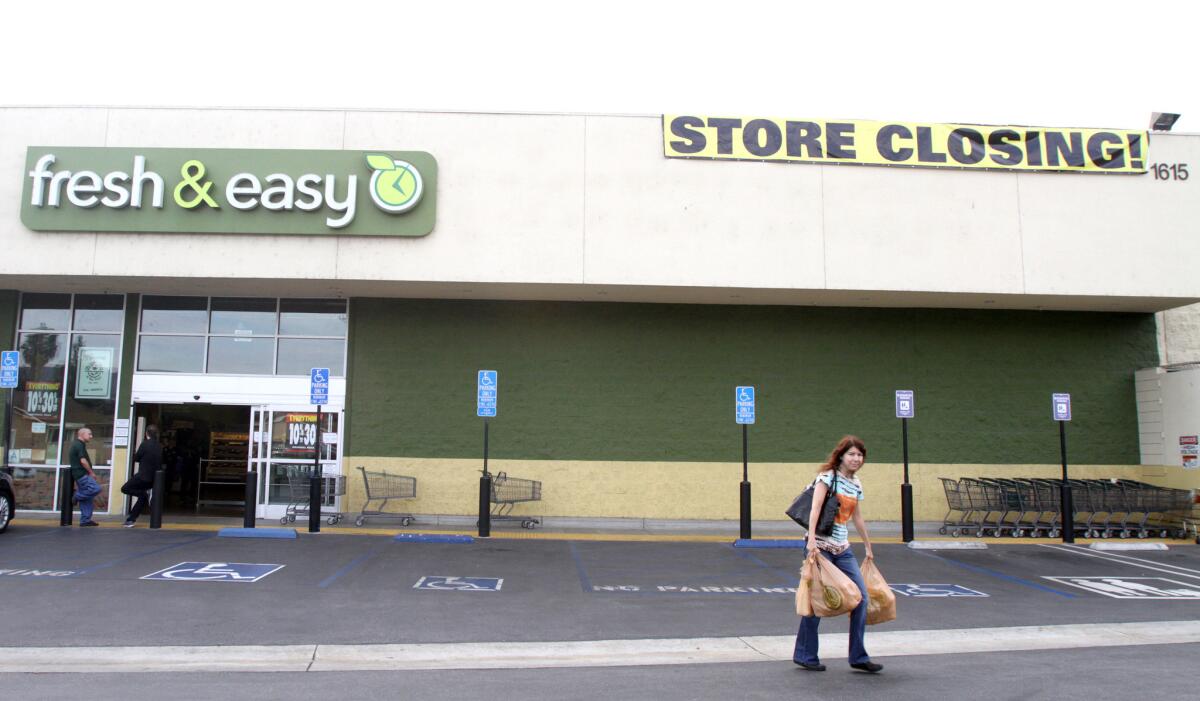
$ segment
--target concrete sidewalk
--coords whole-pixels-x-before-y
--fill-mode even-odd
[[[173,646],[139,647],[73,647],[5,648],[0,656],[0,673],[41,673],[282,672],[315,672],[554,668],[713,664],[792,660],[793,636],[745,636],[726,638],[602,640],[555,642],[500,642],[432,644]],[[879,661],[901,656],[1200,643],[1200,620],[934,630],[870,632],[872,658]],[[822,660],[830,661],[846,659],[847,634],[821,634]]]

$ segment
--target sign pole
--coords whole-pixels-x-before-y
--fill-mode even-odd
[[[904,473],[901,488],[902,526],[902,539],[904,543],[910,543],[914,540],[913,505],[913,498],[912,487],[909,478],[908,428],[907,426],[908,418],[902,418],[902,433]]]
[[[748,480],[748,424],[742,423],[743,460],[743,477],[740,486],[740,539],[752,539],[751,512],[751,484]]]
[[[311,368],[310,373],[310,398],[309,403],[316,406],[316,416],[314,449],[314,465],[309,484],[309,520],[308,533],[320,533],[321,503],[322,499],[321,488],[323,479],[320,461],[321,445],[321,406],[329,401],[330,368]]]
[[[906,543],[912,542],[914,538],[914,523],[912,487],[909,472],[908,420],[915,417],[915,403],[914,390],[896,390],[895,395],[895,415],[901,420],[902,432],[903,478],[901,486],[901,510],[902,540]]]
[[[743,473],[740,485],[740,539],[747,540],[752,539],[752,491],[751,484],[748,478],[748,425],[755,423],[756,415],[756,392],[754,386],[736,386],[735,391],[735,422],[742,426]]]
[[[9,466],[9,462],[8,455],[10,446],[11,432],[11,420],[13,404],[13,397],[14,389],[8,389],[5,393],[4,429],[2,465],[6,471]]]
[[[490,505],[492,489],[492,478],[488,470],[489,434],[489,418],[497,416],[498,380],[498,372],[493,370],[480,370],[477,374],[477,416],[484,419],[483,467],[479,485],[477,526],[479,538],[490,537]]]
[[[321,484],[322,478],[320,462],[321,436],[321,405],[318,403],[316,413],[316,436],[313,474],[310,478],[309,521],[308,533],[320,533],[321,502]]]
[[[13,395],[18,384],[20,361],[20,351],[13,350],[0,352],[0,388],[9,389],[5,394],[4,431],[2,443],[4,449],[0,464],[6,471],[9,466],[9,460],[8,455],[11,448],[11,420],[13,405]]]
[[[1060,502],[1062,534],[1063,543],[1074,543],[1074,517],[1072,489],[1068,477],[1068,466],[1065,427],[1066,422],[1071,421],[1071,399],[1070,394],[1062,393],[1054,393],[1052,397],[1052,417],[1059,425],[1059,429],[1062,475],[1062,481],[1060,487]]]
[[[478,511],[478,537],[490,537],[490,514],[491,476],[488,471],[488,431],[489,423],[488,419],[484,418],[483,467],[483,473],[480,477]]]

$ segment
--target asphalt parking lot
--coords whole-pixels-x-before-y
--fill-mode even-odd
[[[800,557],[798,549],[735,549],[731,543],[491,539],[462,544],[397,541],[388,536],[301,533],[296,540],[222,538],[206,531],[126,529],[62,529],[16,522],[0,540],[1,646],[110,645],[171,645],[414,643],[493,641],[544,641],[794,635],[793,594]],[[1174,544],[1168,551],[1096,552],[1081,546],[1027,543],[992,543],[987,550],[918,551],[895,543],[875,546],[877,563],[897,593],[899,617],[879,630],[910,630],[1200,619],[1200,547]],[[846,629],[844,617],[825,622],[823,633]]]

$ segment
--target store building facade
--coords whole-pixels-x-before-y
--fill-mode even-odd
[[[755,120],[655,117],[332,111],[0,108],[0,340],[23,353],[3,454],[16,474],[21,508],[52,511],[70,435],[85,423],[96,432],[90,448],[108,486],[124,480],[140,428],[156,422],[169,442],[179,507],[212,514],[239,507],[236,485],[250,468],[261,474],[259,516],[280,517],[288,504],[287,476],[311,466],[319,432],[324,470],[348,477],[337,508],[355,512],[364,500],[358,466],[416,476],[419,495],[402,507],[422,516],[473,514],[483,447],[483,423],[475,414],[475,372],[499,371],[499,415],[489,423],[491,470],[543,481],[542,500],[519,508],[546,518],[736,519],[742,433],[733,416],[733,387],[758,388],[758,417],[749,434],[756,518],[776,519],[841,434],[856,433],[868,442],[871,518],[898,519],[900,431],[892,400],[896,389],[914,390],[918,409],[910,434],[918,518],[939,519],[945,508],[938,476],[1052,476],[1060,470],[1049,395],[1069,391],[1075,406],[1069,436],[1074,475],[1136,478],[1196,489],[1200,474],[1179,464],[1143,464],[1134,373],[1185,356],[1198,345],[1189,329],[1200,284],[1187,253],[1200,206],[1186,168],[1200,152],[1200,137],[1158,133],[1124,141],[1126,169],[971,168],[969,151],[949,149],[945,168],[832,161],[835,128],[824,122],[821,158],[806,162],[763,162],[777,130],[779,154],[814,134]],[[331,368],[330,399],[318,424],[307,394],[310,367]],[[898,155],[908,137],[876,125],[885,153]],[[120,513],[124,499],[110,487],[101,510]],[[913,127],[912,153],[936,154]],[[689,154],[701,133],[712,148]]]

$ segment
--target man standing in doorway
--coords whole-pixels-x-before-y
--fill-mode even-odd
[[[136,498],[123,527],[129,528],[133,526],[147,504],[147,492],[153,488],[155,473],[162,468],[162,448],[158,441],[158,427],[152,424],[146,427],[145,438],[137,448],[134,459],[138,464],[137,473],[121,487],[122,493]],[[154,499],[161,499],[163,495],[155,494]]]
[[[93,512],[93,500],[102,491],[93,469],[92,463],[85,444],[92,439],[92,431],[86,427],[81,427],[77,431],[75,440],[71,444],[69,455],[72,477],[76,485],[75,499],[79,505],[81,520],[79,526],[84,527],[94,527],[98,525],[92,518]]]

